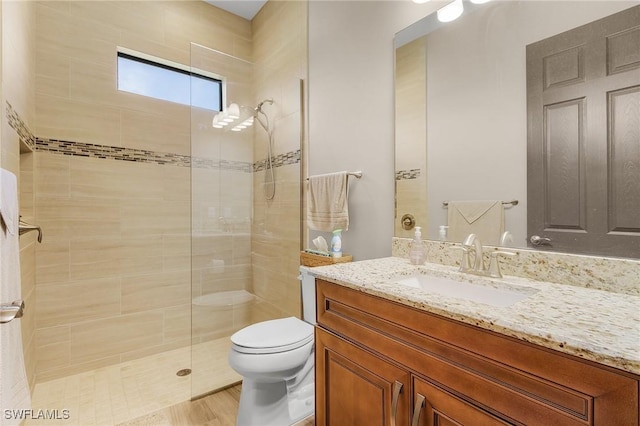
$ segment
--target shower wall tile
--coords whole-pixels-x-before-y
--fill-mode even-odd
[[[146,311],[153,309],[171,307],[177,305],[182,305],[190,303],[191,299],[190,286],[191,284],[189,271],[174,271],[172,272],[162,272],[153,274],[129,276],[122,278],[121,310],[123,314]]]
[[[38,177],[46,175],[46,179],[36,179],[35,184],[35,191],[38,197],[70,197],[70,158],[67,156],[57,155],[46,153],[36,153],[36,166],[38,173]]]
[[[37,343],[37,347],[40,348],[48,345],[65,342],[69,342],[70,338],[70,326],[52,326],[54,327],[39,328],[36,333]]]
[[[181,367],[187,368],[192,364],[189,355],[189,351],[183,349],[192,343],[189,337],[191,333],[187,333],[179,340],[141,348],[125,352],[120,355],[120,363],[141,359],[152,355],[161,354],[157,356],[162,356],[163,353],[171,354],[175,349],[183,348],[182,358],[179,362],[178,360],[173,361]],[[144,383],[141,383],[142,387],[144,387]],[[178,369],[176,368],[172,373]]]
[[[197,279],[199,279],[200,290],[198,293],[194,287],[193,297],[203,294],[225,291],[240,290],[244,289],[250,290],[252,285],[252,273],[251,264],[245,264],[232,266],[225,265],[223,271],[218,268],[205,268],[198,271]]]
[[[74,323],[101,318],[109,318],[120,313],[120,280],[116,278],[102,278],[67,284],[38,286],[36,292],[36,310],[37,314],[36,321],[37,328],[41,328]]]
[[[69,362],[70,351],[68,342],[62,342],[39,346],[36,352],[36,363],[44,370],[53,370],[58,368],[67,366]]]
[[[143,274],[149,274],[156,273],[163,270],[163,249],[162,245],[163,239],[163,235],[152,235],[146,236],[142,234],[132,233],[122,237],[118,256],[119,256],[120,271],[123,277],[136,276]]]
[[[71,363],[89,362],[93,360],[162,344],[163,315],[161,311],[151,311],[149,312],[138,313],[76,324],[71,327],[70,358]]]
[[[189,65],[193,41],[250,60],[252,31],[250,22],[200,2],[34,2],[36,27],[34,110],[38,140],[35,208],[47,236],[37,248],[36,293],[42,297],[37,307],[39,321],[37,337],[41,346],[51,345],[57,355],[67,345],[69,355],[41,359],[37,366],[40,381],[190,344],[190,307],[191,229],[190,108],[116,90],[116,50],[120,46]],[[194,160],[214,170],[218,187],[227,182],[252,184],[250,143],[241,148],[249,154],[235,155],[237,138],[226,143],[224,157],[237,162],[223,165],[241,169],[245,176],[227,174],[221,181],[220,151]],[[251,196],[242,199],[233,192],[223,194],[233,211],[250,218]],[[212,200],[205,198],[200,205],[206,225],[216,222],[224,212],[221,208],[209,217]],[[249,255],[230,254],[201,252],[203,264],[210,255],[223,255],[226,265],[245,261]],[[232,286],[245,279],[242,288],[249,286],[250,275],[231,272]],[[204,266],[193,275],[209,281],[215,268]],[[221,71],[251,76],[251,66],[242,69],[228,68]],[[203,173],[202,183],[212,187],[211,173]],[[69,309],[53,312],[56,302]],[[236,242],[244,250],[248,249],[245,240]]]
[[[186,345],[190,344],[191,328],[191,301],[189,300],[186,304],[163,309],[163,342],[168,343],[183,343],[187,340]]]
[[[62,377],[73,375],[78,373],[97,369],[118,363],[120,360],[120,356],[112,356],[108,357],[103,357],[88,362],[74,363],[46,370],[42,370],[41,366],[38,365],[37,379],[38,383],[47,381]]]
[[[145,111],[121,110],[121,135],[124,147],[143,149],[186,155],[190,155],[190,106],[173,105],[173,113],[163,114],[157,112],[157,108],[149,112]],[[156,101],[159,105],[162,101]]]
[[[189,270],[191,267],[191,234],[167,234],[162,236],[162,250],[163,268],[168,271],[175,270]]]
[[[256,307],[253,320],[263,320],[275,317],[300,314],[300,284],[297,279],[301,236],[300,231],[300,190],[301,150],[305,135],[301,133],[302,111],[300,107],[300,79],[306,80],[306,47],[307,39],[306,24],[307,2],[268,2],[252,22],[254,31],[253,61],[255,66],[256,99],[273,98],[275,107],[271,109],[274,126],[273,154],[279,167],[275,168],[276,190],[274,199],[268,202],[263,195],[265,173],[264,169],[267,143],[265,132],[256,132],[257,139],[254,148],[254,216],[252,231],[253,282],[255,294],[267,300]]]
[[[115,145],[113,141],[120,141],[120,112],[118,108],[108,105],[94,104],[79,100],[48,96],[38,92],[36,96],[36,115],[37,119],[36,134],[40,137],[77,141],[98,144]]]

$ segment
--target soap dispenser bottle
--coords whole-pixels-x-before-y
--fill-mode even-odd
[[[416,226],[413,242],[412,240],[411,244],[409,256],[410,263],[416,265],[420,265],[424,264],[427,258],[427,254],[426,247],[421,237],[421,227]]]
[[[330,245],[330,249],[332,257],[337,258],[342,257],[342,249],[341,234],[342,230],[341,229],[337,229],[333,231],[333,234]]]

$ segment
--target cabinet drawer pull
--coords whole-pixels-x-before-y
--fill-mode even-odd
[[[417,392],[416,397],[416,401],[414,406],[414,410],[412,418],[412,426],[418,426],[421,413],[423,408],[425,404],[425,397]]]
[[[391,411],[391,426],[396,426],[396,422],[398,402],[400,393],[402,392],[403,385],[400,381],[395,381],[393,388],[392,404]]]

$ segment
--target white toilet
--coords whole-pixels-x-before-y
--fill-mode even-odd
[[[293,424],[314,413],[314,349],[315,299],[315,279],[305,267],[300,267],[304,321],[294,317],[284,318],[256,323],[240,330],[231,336],[232,346],[229,353],[229,365],[244,378],[243,379],[237,422],[237,426],[285,426]]]

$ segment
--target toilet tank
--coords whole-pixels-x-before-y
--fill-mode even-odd
[[[310,267],[300,266],[300,274],[298,278],[301,282],[302,305],[303,309],[303,320],[311,324],[316,324],[316,294],[315,277],[310,272]]]

